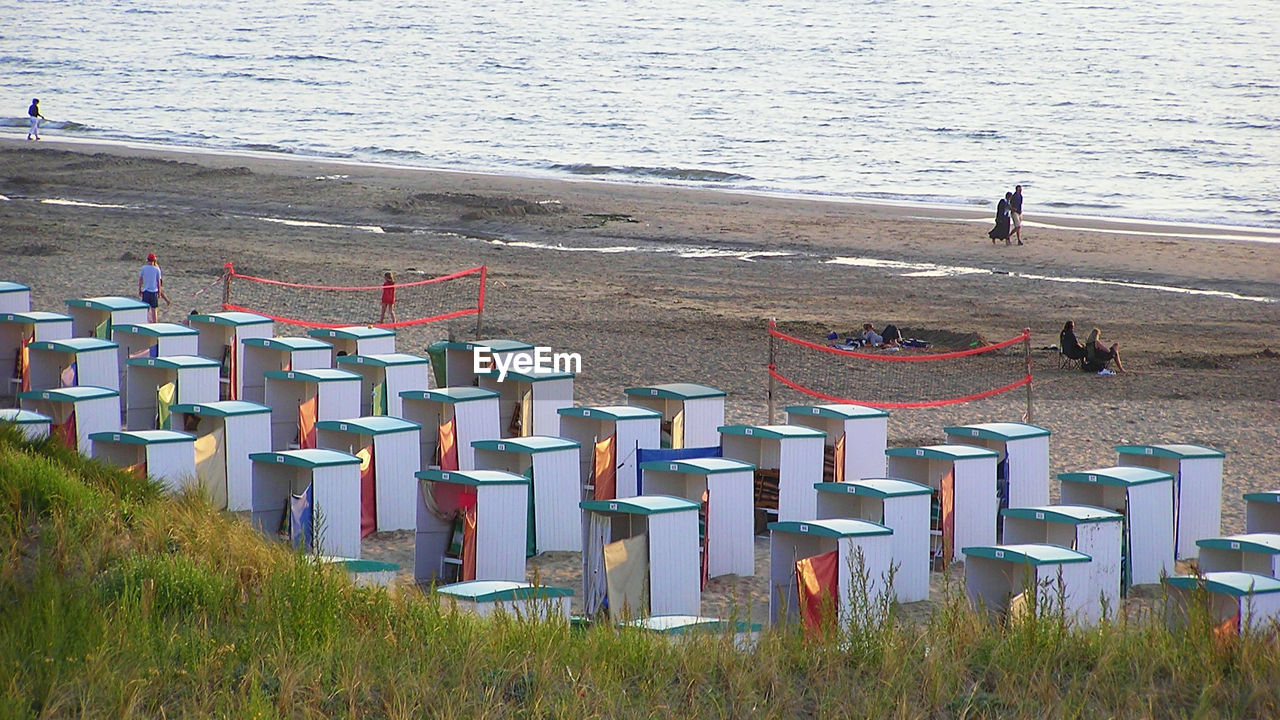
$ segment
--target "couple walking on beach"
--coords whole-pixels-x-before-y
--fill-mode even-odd
[[[995,220],[995,225],[988,234],[994,244],[1002,238],[1008,246],[1012,244],[1011,237],[1016,236],[1018,246],[1024,244],[1021,237],[1023,193],[1021,185],[1017,185],[1013,193],[1006,192],[1005,196],[998,202]]]

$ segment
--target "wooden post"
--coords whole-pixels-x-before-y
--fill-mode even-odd
[[[1026,372],[1028,379],[1026,386],[1026,423],[1033,423],[1033,383],[1031,379],[1032,375],[1032,367],[1030,341],[1030,329],[1025,327],[1023,331],[1024,339],[1024,351],[1026,368]]]
[[[222,301],[224,311],[230,302],[231,284],[234,268],[232,262],[226,262],[225,264],[223,296]]]
[[[776,348],[776,339],[772,332],[768,332],[769,348],[768,368],[769,372],[767,394],[767,424],[773,424],[775,415],[775,397],[776,381],[772,373],[775,368]],[[767,330],[772,330],[775,325],[775,319],[770,319],[767,326]]]

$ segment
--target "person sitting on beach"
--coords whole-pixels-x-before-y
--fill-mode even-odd
[[[871,323],[865,323],[863,327],[863,332],[861,336],[864,343],[869,346],[880,346],[884,341],[883,336],[875,332]]]
[[[1078,360],[1085,357],[1085,346],[1079,342],[1074,333],[1074,320],[1067,320],[1060,334],[1060,350],[1063,355],[1072,360]]]
[[[903,342],[903,338],[899,329],[893,324],[887,324],[882,331],[883,344],[888,347],[894,347],[898,346]]]
[[[1125,372],[1118,350],[1118,343],[1113,343],[1109,348],[1104,345],[1100,338],[1100,330],[1095,327],[1090,332],[1085,345],[1085,358],[1082,367],[1083,371],[1100,373],[1107,372],[1107,365],[1114,361],[1116,367],[1116,371],[1121,373]]]

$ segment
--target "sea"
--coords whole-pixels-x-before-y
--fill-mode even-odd
[[[27,103],[40,97],[46,136],[159,143],[227,151],[248,150],[430,168],[715,188],[783,195],[987,208],[1017,184],[1025,186],[1026,211],[1280,229],[1280,2],[1239,3],[1220,0],[946,0],[470,0],[463,2],[376,0],[0,0],[1,131],[25,133]]]

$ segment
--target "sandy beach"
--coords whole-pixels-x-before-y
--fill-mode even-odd
[[[618,404],[625,386],[685,380],[725,389],[729,422],[766,423],[766,319],[811,338],[892,321],[909,334],[973,334],[997,341],[1031,328],[1035,380],[1033,422],[1052,431],[1051,473],[1113,465],[1117,444],[1179,442],[1207,445],[1226,452],[1222,532],[1244,532],[1242,493],[1280,486],[1280,233],[1244,228],[1208,228],[1038,215],[1033,191],[1027,194],[1025,246],[992,245],[984,209],[901,206],[757,196],[708,190],[457,173],[264,155],[199,153],[167,148],[43,140],[38,144],[0,137],[0,279],[29,284],[35,309],[61,311],[66,298],[135,293],[137,269],[149,251],[158,254],[173,307],[161,309],[165,321],[219,309],[218,278],[228,260],[247,275],[333,285],[375,285],[387,269],[404,281],[486,264],[490,272],[483,328],[487,337],[511,337],[583,355],[576,391],[578,404]],[[1027,399],[1021,391],[970,404],[890,413],[890,445],[941,443],[943,425],[1021,419]],[[1059,368],[1053,346],[1066,319],[1120,343],[1128,373],[1106,378]],[[715,614],[738,602],[765,616],[767,563],[758,552],[755,578],[719,578],[704,594],[704,613]],[[366,557],[396,560],[411,574],[412,535],[391,532],[366,539]],[[415,353],[450,332],[466,337],[474,320],[402,331],[398,348]],[[577,586],[578,556],[535,558],[529,566],[544,582]],[[783,391],[777,407],[806,400]],[[310,228],[267,220],[325,223]],[[982,270],[956,275],[946,268]]]

